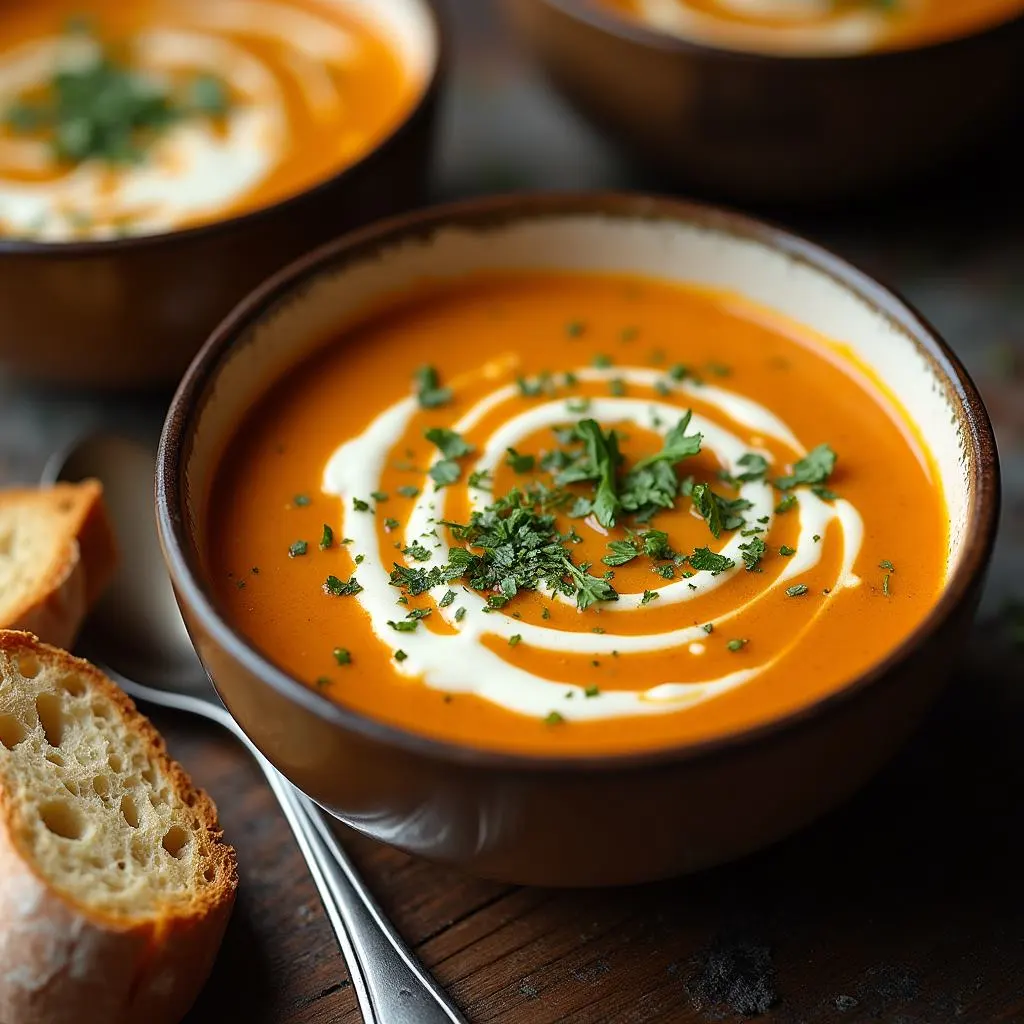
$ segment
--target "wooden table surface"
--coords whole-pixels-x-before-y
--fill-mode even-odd
[[[735,1019],[767,1009],[766,1020],[781,1022],[1024,1022],[1024,618],[1008,612],[1008,601],[1024,599],[1024,197],[1018,156],[996,149],[992,156],[878,205],[782,218],[838,249],[907,293],[958,350],[981,385],[997,426],[1006,480],[1003,529],[980,622],[949,692],[909,749],[854,801],[785,843],[735,865],[679,881],[630,890],[565,892],[522,889],[472,880],[346,835],[369,883],[403,934],[476,1024],[617,1024]],[[240,898],[217,969],[187,1023],[324,1024],[360,1020],[346,971],[298,851],[256,768],[230,739],[180,718],[158,715],[173,752],[214,796],[241,863]],[[661,187],[656,178],[623,162],[539,83],[514,55],[483,0],[467,0],[455,6],[458,61],[446,113],[435,193],[441,198],[508,187]],[[144,434],[157,429],[166,399],[130,398],[116,401],[27,389],[0,376],[0,481],[36,479],[47,454],[83,431],[102,426]]]

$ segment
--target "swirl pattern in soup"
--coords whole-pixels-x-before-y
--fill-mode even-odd
[[[409,298],[359,324],[271,389],[246,419],[222,460],[209,508],[209,562],[228,618],[278,664],[339,702],[415,731],[494,749],[604,753],[703,739],[762,722],[834,691],[897,645],[927,613],[942,587],[948,542],[946,517],[933,465],[891,396],[838,347],[738,297],[625,276],[487,275]]]
[[[635,18],[660,31],[724,47],[745,50],[798,54],[855,53],[881,49],[915,47],[976,32],[1023,12],[1022,0],[818,0],[597,0],[604,5]]]
[[[50,241],[165,232],[228,217],[279,201],[330,177],[368,152],[399,124],[423,88],[428,71],[405,57],[387,33],[388,21],[362,0],[142,0],[136,3],[89,0],[90,31],[60,31],[70,16],[83,13],[80,4],[48,0],[9,8],[0,22],[0,109],[8,115],[0,125],[0,234]],[[171,118],[158,111],[141,130],[137,154],[93,148],[86,159],[70,159],[62,141],[74,142],[76,124],[33,124],[33,104],[57,105],[57,74],[102,68],[115,59],[124,74],[93,75],[85,85],[95,90],[95,124],[87,111],[84,130],[95,129],[103,114],[97,107],[122,100],[125,89],[152,89],[169,100]],[[189,95],[197,82],[224,93],[212,116],[191,116]]]

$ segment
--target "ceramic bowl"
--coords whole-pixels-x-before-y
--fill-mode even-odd
[[[730,51],[665,34],[601,9],[596,0],[504,0],[512,24],[552,82],[598,127],[636,156],[661,168],[685,186],[741,201],[819,204],[905,182],[966,150],[1010,120],[1024,94],[1024,15],[976,34],[916,48],[849,56],[792,56]]]
[[[314,246],[359,224],[418,205],[424,199],[434,136],[435,114],[444,58],[444,40],[432,0],[390,0],[380,8],[409,60],[426,69],[423,92],[402,123],[372,150],[334,176],[275,204],[197,227],[157,235],[78,242],[46,243],[0,237],[0,363],[22,376],[51,383],[112,390],[174,386],[204,340],[228,311],[267,276]]]
[[[354,828],[404,850],[504,881],[550,885],[603,885],[646,881],[729,861],[785,836],[848,796],[882,765],[911,732],[948,676],[972,617],[996,530],[1000,481],[992,431],[983,403],[959,362],[926,322],[895,295],[827,251],[763,223],[700,205],[626,195],[495,198],[421,212],[347,236],[290,266],[237,308],[209,340],[186,375],[171,405],[159,450],[156,505],[164,556],[193,642],[227,707],[259,748],[294,783]],[[786,717],[722,739],[653,752],[601,757],[545,757],[484,752],[407,733],[337,705],[282,671],[224,618],[204,561],[205,504],[221,453],[243,415],[263,391],[367,305],[374,306],[426,276],[456,279],[474,269],[535,268],[636,272],[736,290],[848,345],[893,386],[934,454],[950,519],[948,583],[922,626],[882,661],[832,695]]]

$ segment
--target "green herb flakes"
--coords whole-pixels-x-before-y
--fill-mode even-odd
[[[796,584],[787,588],[785,592],[788,597],[797,597],[802,596],[808,593],[809,587],[805,584]]]
[[[726,646],[729,651],[735,653],[740,651],[750,642],[744,638],[734,638],[727,642]]]
[[[305,556],[308,550],[308,543],[304,540],[298,540],[291,544],[288,550],[288,554],[290,558]]]
[[[352,657],[350,652],[347,648],[337,647],[333,651],[333,656],[336,662],[339,666],[348,665],[352,663]]]
[[[334,539],[333,529],[327,524],[323,524],[322,532],[319,544],[319,549],[322,551],[326,550],[332,547]]]
[[[423,408],[436,408],[448,404],[452,399],[453,395],[451,389],[440,386],[440,378],[437,370],[433,366],[425,365],[418,369],[414,375],[414,388],[419,405]]]

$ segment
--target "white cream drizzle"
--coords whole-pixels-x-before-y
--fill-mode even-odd
[[[513,712],[542,717],[555,708],[567,719],[602,719],[672,711],[708,700],[754,678],[781,656],[709,680],[666,683],[644,689],[602,691],[598,699],[586,699],[583,686],[540,678],[513,665],[481,642],[487,636],[506,640],[518,634],[522,644],[557,653],[587,655],[598,658],[684,648],[694,657],[704,653],[708,634],[702,624],[646,635],[619,634],[613,627],[616,613],[639,610],[642,594],[620,594],[620,600],[601,605],[606,633],[569,632],[517,620],[501,611],[488,611],[483,595],[460,589],[455,603],[435,611],[454,633],[433,632],[425,623],[413,633],[397,633],[386,623],[402,616],[379,545],[375,515],[351,511],[351,500],[380,489],[380,475],[418,408],[412,397],[399,401],[376,417],[361,435],[340,445],[325,467],[322,488],[345,502],[344,532],[352,541],[351,551],[364,557],[356,572],[363,589],[355,598],[366,612],[373,632],[386,647],[405,651],[406,660],[392,662],[397,671],[447,693],[473,693]],[[845,499],[829,503],[802,489],[797,496],[800,531],[794,556],[784,560],[777,576],[757,596],[710,621],[715,630],[778,592],[788,581],[806,573],[820,562],[831,525],[841,533],[843,556],[831,594],[861,583],[853,570],[863,541],[863,523],[857,510]],[[585,413],[569,413],[564,398],[540,401],[502,423],[487,439],[472,469],[494,469],[507,449],[541,428],[589,416],[606,425],[628,422],[663,435],[680,420],[681,406],[660,399],[631,396],[592,399]],[[799,457],[806,451],[783,421],[763,406],[725,389],[683,381],[672,386],[676,393],[697,395],[703,403],[751,432],[746,438],[704,415],[694,414],[690,428],[704,434],[703,448],[738,473],[737,459],[755,448],[752,437],[779,439]],[[435,491],[424,474],[420,494],[401,535],[406,546],[418,540],[430,553],[430,559],[415,564],[427,569],[445,562],[449,545],[440,539],[436,521],[443,519],[448,488]],[[659,588],[659,605],[682,603],[727,584],[742,568],[741,536],[737,532],[720,550],[737,564],[717,577],[703,571]],[[515,385],[498,387],[475,403],[453,426],[464,434],[520,393]],[[580,380],[622,379],[632,388],[651,388],[663,376],[644,367],[617,367],[612,371],[581,369],[575,373]],[[739,494],[753,503],[747,519],[767,518],[765,537],[770,533],[775,514],[772,487],[761,481],[743,484]],[[813,625],[826,599],[792,639],[793,644]],[[481,492],[469,495],[475,508],[487,503],[487,495]],[[467,610],[461,622],[454,618],[459,606]],[[477,379],[490,376],[485,368]]]
[[[721,14],[698,9],[685,0],[637,0],[637,10],[642,19],[657,30],[681,36],[720,42],[742,49],[767,50],[811,54],[817,52],[854,53],[870,50],[883,41],[890,29],[892,14],[867,2],[838,11],[833,0],[716,0]],[[903,7],[908,11],[918,9],[922,0],[905,0]],[[738,16],[750,20],[723,22],[722,15]]]
[[[346,101],[330,72],[348,69],[361,55],[360,41],[328,16],[273,0],[219,0],[207,3],[185,3],[175,8],[178,27],[157,26],[132,38],[131,60],[159,82],[175,72],[213,73],[229,85],[235,99],[221,125],[196,117],[171,127],[148,152],[146,161],[114,170],[98,162],[86,162],[57,175],[46,143],[15,138],[0,139],[0,233],[54,242],[78,238],[109,238],[121,233],[153,234],[212,217],[236,205],[270,176],[290,149],[286,88],[293,90],[319,119],[341,118]],[[45,85],[56,66],[96,58],[92,42],[55,36],[37,40],[0,54],[0,108],[8,108],[24,90]],[[275,40],[280,58],[270,63],[245,46],[247,35]],[[51,174],[42,181],[31,177],[45,172]]]

